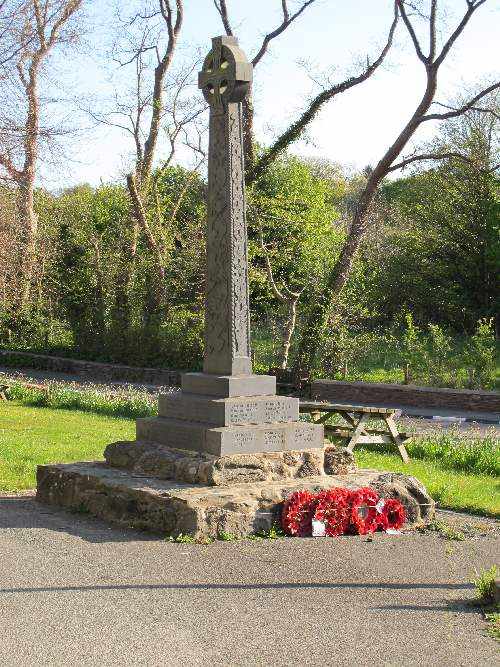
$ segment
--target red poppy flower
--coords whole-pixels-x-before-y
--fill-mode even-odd
[[[378,515],[378,523],[381,530],[399,530],[404,524],[406,519],[406,515],[404,507],[401,502],[395,499],[388,499],[384,501],[384,506],[381,514]]]
[[[282,516],[282,527],[285,533],[289,535],[297,535],[301,537],[310,536],[312,531],[311,525],[315,502],[315,496],[311,493],[304,490],[293,492],[287,499],[283,505]]]
[[[369,487],[365,487],[352,492],[351,497],[350,527],[353,532],[362,535],[372,533],[376,530],[378,525],[376,505],[379,499],[378,493]]]
[[[325,534],[328,536],[338,536],[344,534],[347,530],[349,526],[350,516],[350,500],[351,492],[343,488],[334,488],[317,493],[315,503],[315,509],[313,519],[325,523]]]

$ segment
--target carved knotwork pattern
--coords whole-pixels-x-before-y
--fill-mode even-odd
[[[242,144],[243,137],[241,113],[241,105],[229,104],[225,114],[211,114],[210,123],[208,211],[207,228],[206,323],[205,328],[205,365],[208,372],[226,374],[233,373],[232,361],[236,357],[250,357],[249,307],[247,263],[247,240],[245,206],[243,153]]]

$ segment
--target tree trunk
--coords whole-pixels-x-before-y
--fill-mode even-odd
[[[282,359],[280,367],[285,370],[288,366],[289,354],[293,335],[296,327],[297,311],[297,306],[298,298],[293,300],[289,301],[289,313],[284,334]]]
[[[28,305],[30,298],[32,281],[36,263],[36,243],[38,228],[38,220],[34,204],[34,170],[30,170],[24,179],[19,183],[18,190],[18,197],[17,206],[21,232],[20,236],[21,238],[19,264],[20,286],[20,290],[17,306],[22,309]]]

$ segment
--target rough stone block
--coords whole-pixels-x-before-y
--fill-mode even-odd
[[[188,393],[223,397],[276,395],[276,379],[274,376],[256,375],[226,376],[214,375],[203,373],[187,373],[182,375],[181,380],[182,391]]]
[[[267,481],[250,484],[238,484],[228,487],[210,487],[146,478],[134,477],[130,472],[115,469],[99,462],[93,463],[81,463],[38,466],[37,474],[37,499],[41,502],[91,514],[124,527],[138,528],[162,535],[189,534],[196,538],[217,537],[223,530],[240,537],[262,530],[269,530],[279,518],[283,500],[293,491],[304,489],[315,491],[340,486],[354,489],[366,486],[383,487],[388,481],[377,471],[363,470],[347,476],[327,476],[272,482]],[[434,506],[428,494],[421,495],[422,487],[409,478],[408,486],[404,487],[405,482],[402,475],[397,482],[405,491],[403,499],[411,525],[418,525],[433,517]],[[425,515],[421,510],[422,499]]]
[[[218,398],[179,392],[175,393],[159,395],[159,416],[161,417],[184,421],[209,423],[215,426],[227,426],[241,424],[251,424],[298,421],[299,417],[299,399],[285,396],[267,396]]]
[[[325,474],[332,475],[341,475],[354,472],[357,468],[354,455],[350,450],[345,447],[337,447],[327,446],[324,452],[324,466]],[[327,440],[328,446],[331,442]]]
[[[136,423],[137,440],[143,440],[155,442],[175,448],[193,450],[219,456],[228,454],[310,449],[316,447],[323,447],[324,433],[322,425],[302,422],[291,422],[267,424],[241,425],[214,428],[209,424],[188,422],[159,417],[138,419]]]
[[[221,457],[217,457],[207,454],[171,448],[152,442],[125,442],[112,443],[106,447],[104,454],[107,463],[111,466],[128,470],[135,474],[175,480],[179,482],[225,486],[237,483],[247,483],[319,476],[324,474],[324,452],[320,449],[249,454],[235,454]]]

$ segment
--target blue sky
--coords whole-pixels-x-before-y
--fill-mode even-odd
[[[273,43],[269,53],[255,70],[256,129],[258,140],[268,143],[297,116],[314,88],[300,61],[306,60],[316,73],[332,71],[335,81],[354,71],[352,63],[377,53],[387,34],[392,12],[392,0],[318,0],[301,18]],[[375,162],[396,135],[408,117],[421,93],[423,81],[422,67],[412,51],[406,34],[400,25],[395,46],[385,66],[372,79],[328,104],[310,127],[307,141],[298,142],[293,148],[295,153],[323,157],[356,168]],[[113,23],[113,3],[107,0],[92,0],[87,17],[88,31],[80,51],[69,59],[56,56],[57,71],[63,96],[67,101],[64,108],[89,129],[67,147],[66,154],[73,159],[42,169],[47,187],[57,188],[78,183],[120,180],[129,163],[131,146],[124,132],[106,127],[92,127],[88,119],[71,110],[75,96],[83,103],[90,97],[98,107],[113,91],[110,78],[116,75],[105,56],[110,43]],[[498,43],[500,2],[489,0],[473,19],[442,71],[438,99],[446,102],[462,89],[492,78],[498,59]],[[233,17],[232,22],[244,50],[251,56],[255,53],[264,33],[273,28],[279,20],[280,0],[227,0]],[[186,0],[187,10],[180,48],[185,54],[199,47],[206,51],[210,48],[210,38],[222,32],[212,0]],[[445,36],[454,25],[466,0],[447,0],[448,14],[442,26]],[[122,0],[117,4],[130,7],[130,2]],[[160,145],[159,158],[166,147]]]

